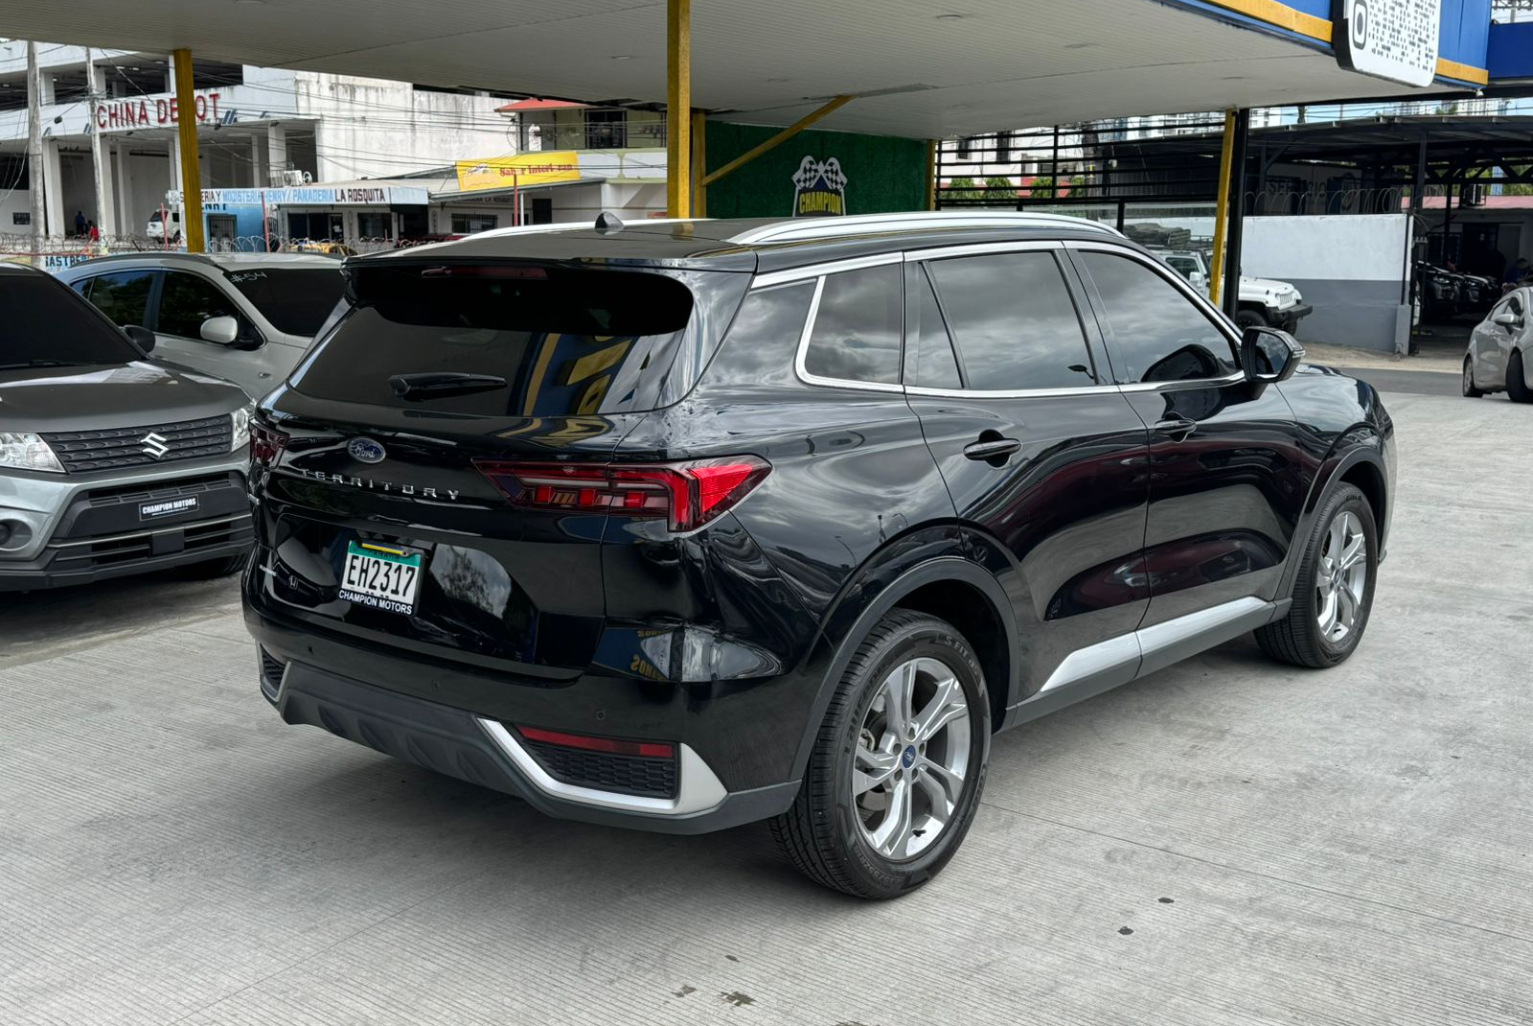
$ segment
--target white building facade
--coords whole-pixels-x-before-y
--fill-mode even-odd
[[[201,179],[204,189],[259,189],[322,182],[391,179],[428,172],[458,160],[516,153],[516,119],[497,112],[507,98],[469,92],[435,90],[400,82],[201,61],[194,68]],[[150,219],[180,186],[179,146],[176,131],[181,112],[173,94],[171,59],[165,56],[39,43],[47,236],[77,235],[77,217],[97,224],[103,236],[146,236]],[[0,234],[30,234],[27,151],[26,43],[0,41]],[[102,147],[102,196],[97,195],[92,143]]]

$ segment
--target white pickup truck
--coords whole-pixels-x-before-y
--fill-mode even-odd
[[[1240,327],[1270,326],[1294,333],[1299,321],[1312,311],[1312,306],[1304,304],[1302,295],[1296,287],[1286,281],[1244,276],[1240,277],[1238,313],[1235,318]],[[1201,251],[1151,250],[1160,258],[1195,286],[1206,291],[1210,280],[1206,258]]]

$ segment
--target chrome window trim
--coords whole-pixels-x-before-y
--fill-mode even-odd
[[[905,393],[905,386],[900,383],[884,383],[822,377],[809,372],[806,365],[807,351],[816,321],[826,278],[832,273],[839,273],[843,270],[857,270],[868,267],[892,264],[900,261],[900,253],[882,254],[876,263],[863,264],[856,261],[846,261],[820,266],[840,269],[823,273],[816,279],[814,291],[798,344],[794,364],[795,373],[803,383],[814,386],[861,390],[888,393]],[[841,267],[845,263],[860,263],[857,267]]]
[[[758,275],[751,285],[751,290],[769,288],[798,281],[820,278],[826,275],[902,262],[901,251],[896,251],[803,266]]]
[[[1182,379],[1165,382],[1141,382],[1116,386],[1123,392],[1145,392],[1175,390],[1235,384],[1247,380],[1243,371],[1236,372],[1219,378],[1201,379]]]
[[[689,746],[683,743],[677,744],[679,785],[676,799],[665,799],[625,794],[565,783],[552,777],[500,722],[482,717],[475,717],[479,727],[535,788],[549,796],[582,805],[666,816],[681,816],[717,808],[728,796],[728,792],[704,760]]]
[[[1121,392],[1121,387],[1114,384],[1102,384],[1093,386],[1008,390],[946,389],[905,385],[906,394],[913,396],[988,399],[1047,398],[1071,397]]]
[[[906,263],[914,263],[968,256],[1010,252],[1057,251],[1064,248],[1063,240],[1019,240],[997,242],[948,245],[926,249],[907,250],[902,257]]]

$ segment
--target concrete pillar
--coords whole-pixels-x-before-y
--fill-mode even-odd
[[[58,140],[46,137],[43,141],[43,163],[47,234],[51,237],[62,237],[72,229],[72,222],[67,224],[64,217],[62,172],[58,144]]]
[[[273,176],[289,167],[285,127],[279,124],[268,125],[266,136],[266,147],[267,151],[265,165],[268,181],[262,184],[275,185],[280,184]]]
[[[91,155],[96,204],[95,220],[102,234],[109,235],[117,232],[108,140],[97,130],[95,116],[97,97],[105,96],[105,79],[101,69],[90,60],[90,51],[87,49],[87,61],[88,89],[93,98],[90,103],[91,119]]]
[[[141,235],[144,231],[144,225],[139,220],[147,221],[148,212],[135,210],[133,204],[132,182],[130,176],[128,153],[129,147],[126,142],[120,142],[114,146],[114,155],[116,187],[115,208],[117,219],[116,229],[118,234],[127,235]]]

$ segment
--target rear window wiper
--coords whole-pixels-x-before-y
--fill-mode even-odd
[[[59,367],[76,366],[74,362],[70,361],[51,359],[40,359],[30,361],[11,363],[0,365],[0,369],[19,369],[39,367]]]
[[[494,375],[459,372],[426,372],[394,375],[387,379],[395,395],[406,400],[437,398],[464,395],[504,388],[508,384],[505,378]]]

